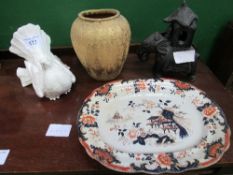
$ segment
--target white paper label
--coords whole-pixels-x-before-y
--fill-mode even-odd
[[[46,133],[46,136],[53,137],[69,137],[70,132],[72,127],[70,124],[50,124]]]
[[[192,47],[191,49],[183,51],[181,51],[173,52],[173,56],[176,64],[186,63],[190,62],[194,62],[195,60],[195,51]]]
[[[40,44],[40,40],[41,40],[40,36],[32,36],[34,37],[25,38],[24,41],[26,43],[27,47],[30,47],[28,48],[33,47],[34,47]]]
[[[8,149],[3,149],[5,150],[0,150],[0,165],[4,165],[7,158],[9,154],[10,150]]]

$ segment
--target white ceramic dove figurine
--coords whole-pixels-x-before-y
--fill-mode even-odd
[[[71,71],[70,71],[68,66],[62,63],[60,59],[50,51],[50,45],[51,41],[49,36],[41,29],[39,25],[30,24],[30,23],[21,27],[14,33],[9,50],[13,53],[25,59],[24,64],[25,64],[25,68],[18,67],[16,73],[20,80],[23,87],[27,86],[31,84],[39,97],[47,97],[51,100],[55,100],[59,98],[61,94],[67,94],[71,89],[72,84],[77,80]]]

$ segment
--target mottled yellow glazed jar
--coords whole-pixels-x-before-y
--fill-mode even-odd
[[[80,13],[73,23],[71,29],[71,38],[73,47],[82,65],[83,65],[90,76],[97,80],[111,80],[117,77],[120,73],[126,60],[130,43],[130,39],[131,35],[130,27],[127,20],[122,16],[118,10],[112,9],[97,9],[95,10],[87,10]]]

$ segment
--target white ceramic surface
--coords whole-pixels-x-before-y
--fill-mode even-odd
[[[227,124],[222,111],[219,106],[209,99],[204,92],[187,83],[176,80],[160,79],[161,80],[147,79],[136,79],[138,80],[120,81],[108,83],[97,89],[86,99],[80,112],[78,118],[79,139],[89,155],[107,167],[118,171],[129,172],[163,173],[167,172],[178,173],[186,170],[207,167],[217,162],[228,148],[230,139],[230,130]]]
[[[119,151],[139,153],[172,152],[185,149],[194,146],[200,142],[201,138],[205,136],[204,127],[201,114],[194,108],[189,98],[171,97],[161,94],[155,94],[147,93],[142,95],[121,97],[117,98],[106,104],[103,104],[102,109],[104,110],[100,110],[100,116],[97,120],[100,135],[103,141]],[[148,137],[144,144],[134,144],[134,140],[139,136],[144,134]],[[168,142],[167,144],[156,143],[159,141],[154,137],[150,137],[148,136],[156,134],[160,137],[167,136]],[[166,109],[175,113],[172,120],[168,119],[162,115],[163,109]],[[183,127],[187,131],[187,136],[181,137],[179,127]],[[163,102],[165,102],[169,99],[170,102],[165,108]],[[123,134],[127,136],[119,135],[119,129],[124,130]],[[177,108],[173,109],[176,104]],[[139,127],[135,127],[137,123]],[[131,101],[133,105],[130,105]]]
[[[18,67],[16,74],[19,78],[23,87],[27,86],[32,84],[37,96],[40,97],[47,97],[51,100],[59,99],[60,95],[68,93],[71,89],[72,84],[77,80],[71,71],[70,71],[68,66],[63,63],[59,58],[50,51],[50,46],[51,40],[49,36],[41,29],[39,25],[35,25],[29,23],[29,24],[19,27],[17,31],[14,32],[9,51],[25,59],[24,63],[26,68]]]

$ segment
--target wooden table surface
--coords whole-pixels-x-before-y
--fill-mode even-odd
[[[4,54],[0,55],[0,61],[1,65],[0,74],[0,149],[10,149],[10,153],[5,164],[0,167],[0,173],[57,173],[75,173],[86,174],[90,173],[101,174],[115,174],[115,172],[107,169],[88,156],[78,140],[77,134],[76,123],[77,114],[84,99],[91,91],[105,82],[98,82],[90,78],[80,64],[73,52],[57,54],[63,61],[70,66],[72,71],[77,76],[77,81],[73,86],[71,92],[67,95],[62,96],[58,101],[50,101],[46,98],[41,99],[36,96],[34,91],[31,86],[25,88],[21,87],[20,82],[15,73],[18,66],[24,67],[22,59],[15,56],[9,56],[5,57]],[[208,96],[219,104],[225,113],[229,124],[232,129],[233,125],[233,97],[229,92],[225,91],[223,86],[208,68],[202,63],[198,63],[197,79],[192,83],[199,88],[207,92]],[[153,59],[145,63],[140,63],[134,54],[129,54],[127,61],[121,74],[117,79],[153,78],[152,72]],[[62,138],[44,137],[50,123],[72,124],[72,129],[69,138]],[[219,162],[209,168],[224,167],[228,167],[233,166],[233,148],[232,144],[227,152]]]

